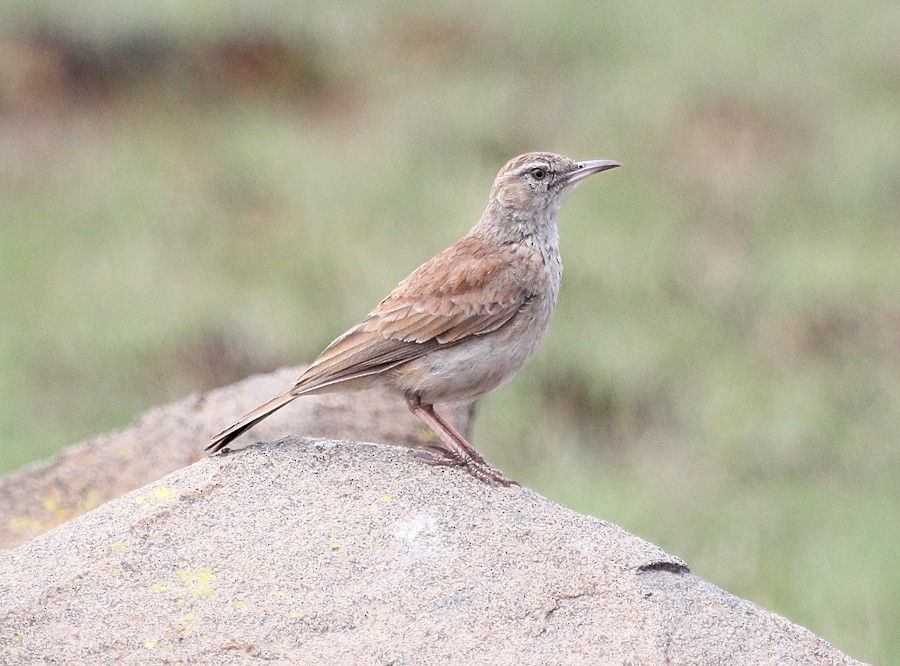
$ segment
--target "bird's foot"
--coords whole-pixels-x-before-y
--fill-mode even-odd
[[[507,477],[499,470],[492,467],[486,463],[482,464],[474,460],[469,460],[466,465],[466,470],[476,478],[490,485],[497,485],[505,487],[520,486],[518,482]]]
[[[411,455],[421,460],[427,464],[439,466],[465,466],[469,463],[464,457],[454,452],[439,446],[433,445],[420,445],[418,450],[411,451]]]
[[[432,444],[419,445],[419,449],[411,452],[415,457],[430,465],[465,467],[470,474],[481,481],[493,485],[499,485],[504,487],[519,486],[519,483],[506,477],[503,473],[487,464],[483,458],[479,459],[468,457],[440,446]]]

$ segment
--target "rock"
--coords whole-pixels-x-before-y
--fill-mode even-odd
[[[283,369],[147,411],[136,418],[132,426],[68,448],[50,461],[36,464],[0,480],[0,548],[11,548],[52,528],[65,521],[200,459],[210,436],[262,402],[287,389],[306,367],[302,366]],[[237,441],[237,445],[294,434],[340,439],[359,439],[411,446],[434,436],[408,410],[401,398],[372,390],[354,393],[305,396],[266,420]],[[444,409],[443,413],[465,433],[469,431],[473,410],[472,405]]]
[[[829,664],[858,664],[806,630],[691,575],[682,561],[607,522],[572,512],[527,489],[489,487],[457,468],[425,466],[403,449],[389,446],[291,437],[204,459],[106,504],[10,551],[0,552],[0,646],[3,663],[192,663],[245,664],[254,659],[276,664]]]

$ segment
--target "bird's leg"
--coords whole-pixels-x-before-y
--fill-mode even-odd
[[[435,411],[433,405],[423,403],[419,397],[408,400],[409,409],[433,430],[448,448],[429,444],[422,447],[439,453],[450,459],[461,459],[487,465],[485,459],[468,443],[464,437]]]
[[[460,433],[435,410],[432,404],[420,404],[423,410],[438,426],[438,433],[442,430],[448,434],[454,443],[456,443],[462,450],[467,458],[484,465],[488,464],[481,454],[466,440],[464,436]],[[435,425],[432,425],[433,430]]]
[[[519,485],[514,481],[507,478],[499,471],[490,466],[479,452],[451,425],[444,418],[439,415],[431,404],[423,403],[419,397],[407,398],[407,403],[411,411],[435,432],[447,448],[431,444],[421,447],[444,456],[445,460],[433,460],[431,464],[444,464],[465,465],[470,472],[477,478],[488,483],[494,482],[504,486]]]

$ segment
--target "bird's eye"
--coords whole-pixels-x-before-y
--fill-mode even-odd
[[[544,179],[547,175],[547,171],[543,168],[539,167],[536,167],[531,169],[529,173],[534,179],[539,181]]]

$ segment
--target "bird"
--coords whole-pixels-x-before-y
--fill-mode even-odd
[[[472,401],[509,382],[536,350],[550,324],[560,288],[562,267],[556,218],[562,204],[575,185],[590,176],[622,165],[612,160],[577,161],[551,152],[530,152],[511,159],[496,175],[487,206],[477,224],[461,239],[411,272],[359,323],[328,345],[289,389],[241,417],[237,422],[213,436],[206,450],[214,453],[267,417],[302,395],[362,389],[378,385],[403,398],[411,412],[433,430],[440,441],[420,445],[417,454],[431,464],[461,466],[480,481],[499,486],[519,485],[492,466],[433,406]]]

